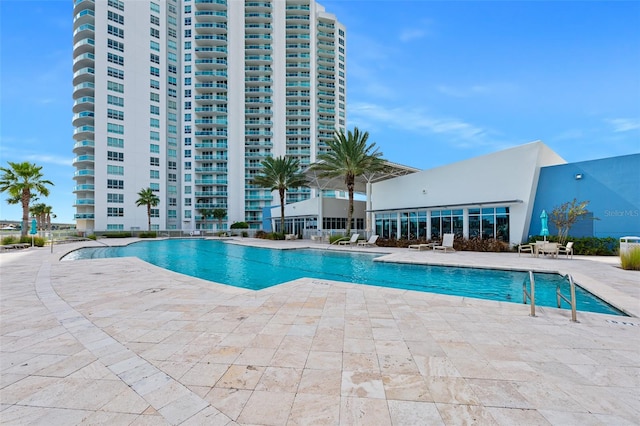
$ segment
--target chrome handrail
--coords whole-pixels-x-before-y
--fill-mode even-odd
[[[531,304],[530,312],[530,316],[535,317],[535,281],[533,272],[529,271],[528,275],[529,281],[531,285],[531,290],[530,294],[527,290],[527,278],[526,276],[523,282],[523,304],[527,304],[527,300],[530,300]]]
[[[571,308],[571,322],[577,322],[576,303],[575,288],[575,284],[571,275],[567,274],[563,276],[563,281],[568,279],[570,287],[570,299],[562,294],[560,288],[560,284],[557,285],[556,293],[557,305],[558,308],[561,308],[561,304],[562,300],[570,304]]]

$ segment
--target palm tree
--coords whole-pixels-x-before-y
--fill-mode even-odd
[[[222,230],[222,222],[226,216],[227,214],[226,210],[221,208],[218,208],[213,210],[212,215],[214,218],[218,220],[218,230]]]
[[[208,208],[201,208],[203,209],[198,209],[198,211],[203,217],[204,224],[203,229],[207,230],[206,229],[206,222],[208,217],[213,217],[213,210]]]
[[[57,217],[56,215],[52,213],[52,211],[53,207],[48,205],[44,207],[45,221],[45,231],[49,230],[50,232],[51,228],[51,219]]]
[[[300,164],[298,160],[292,157],[269,157],[262,162],[262,169],[261,174],[254,176],[253,183],[261,187],[270,189],[272,191],[276,190],[279,192],[281,212],[280,219],[280,232],[284,234],[285,191],[290,188],[295,188],[307,185],[307,180],[304,174],[300,172]]]
[[[22,221],[21,236],[26,236],[27,232],[29,216],[29,205],[32,197],[39,195],[48,196],[49,192],[47,185],[54,185],[51,181],[43,179],[42,166],[27,162],[18,163],[8,162],[9,168],[2,167],[0,170],[3,174],[0,177],[0,192],[8,192],[9,196],[7,200],[8,204],[16,204],[21,203],[22,207]]]
[[[160,202],[159,197],[155,194],[151,188],[147,188],[139,191],[137,195],[140,196],[136,202],[136,206],[141,206],[146,205],[147,209],[148,223],[148,227],[149,233],[151,230],[151,207],[156,207]]]
[[[349,201],[346,234],[350,235],[354,206],[354,190],[356,178],[364,174],[379,171],[384,168],[384,161],[380,158],[382,155],[373,143],[367,146],[368,132],[361,133],[357,127],[345,135],[344,131],[336,130],[332,140],[326,142],[329,150],[318,155],[317,162],[311,165],[311,169],[319,172],[319,176],[326,178],[344,177],[344,182],[347,186]]]

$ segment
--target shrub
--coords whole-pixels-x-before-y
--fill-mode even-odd
[[[249,228],[249,224],[245,222],[234,222],[234,223],[230,225],[230,229],[247,229]]]
[[[330,235],[329,239],[329,243],[332,244],[339,240],[346,238],[344,235],[340,235],[336,234],[337,235]]]
[[[107,232],[103,234],[104,237],[109,238],[127,238],[131,237],[131,232],[121,231],[113,231],[111,232]]]
[[[257,238],[266,239],[266,237],[267,233],[263,230],[259,230],[255,233],[255,237]]]
[[[95,234],[91,234],[86,237],[87,238],[93,240],[97,240],[97,236]]]
[[[249,233],[246,231],[242,231],[242,237],[246,237],[244,238],[248,237]]]
[[[151,231],[149,232],[143,232],[139,233],[138,237],[141,238],[155,238],[157,237],[157,233],[155,231]]]
[[[571,237],[567,237],[567,241],[574,241],[573,249],[575,254],[582,255],[589,255],[612,256],[618,254],[619,244],[619,240],[612,237],[605,237],[601,238],[597,237]],[[529,238],[530,243],[543,240],[543,236],[534,236]],[[547,237],[547,241],[554,242],[558,242],[558,238],[554,236]]]
[[[2,245],[8,245],[17,243],[19,240],[19,238],[12,236],[5,236],[7,237],[3,237],[1,241]]]
[[[621,257],[621,267],[626,270],[631,270],[640,271],[640,247],[635,247],[625,253],[621,254],[620,259]]]

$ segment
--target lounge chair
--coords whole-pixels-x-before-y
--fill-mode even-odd
[[[454,238],[454,234],[444,234],[443,237],[442,243],[443,244],[434,246],[433,249],[435,251],[441,250],[445,252],[445,253],[449,251],[455,252],[455,249],[453,248]]]
[[[366,241],[361,241],[357,242],[357,246],[361,246],[365,247],[376,246],[377,239],[379,238],[379,235],[373,235]]]
[[[558,249],[559,244],[558,243],[546,242],[541,243],[543,244],[538,244],[536,245],[536,249],[537,255],[550,255],[557,258],[559,250]]]
[[[438,243],[423,243],[419,244],[413,244],[408,246],[409,249],[415,249],[420,251],[433,249],[434,247],[438,245]]]
[[[521,244],[518,246],[518,250],[519,258],[521,253],[530,253],[533,258],[535,255],[535,249],[533,244]]]
[[[565,246],[559,245],[557,249],[558,249],[558,254],[566,254],[567,258],[571,255],[571,260],[573,257],[573,242],[568,242]]]
[[[346,241],[347,240],[338,241],[338,245],[353,245],[357,243],[359,236],[359,235],[360,234],[356,233],[352,235],[350,240]]]

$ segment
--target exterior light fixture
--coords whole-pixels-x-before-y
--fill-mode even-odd
[[[581,173],[576,173],[578,174],[574,174],[576,175],[574,176],[576,180],[581,180],[583,178],[583,174]]]

